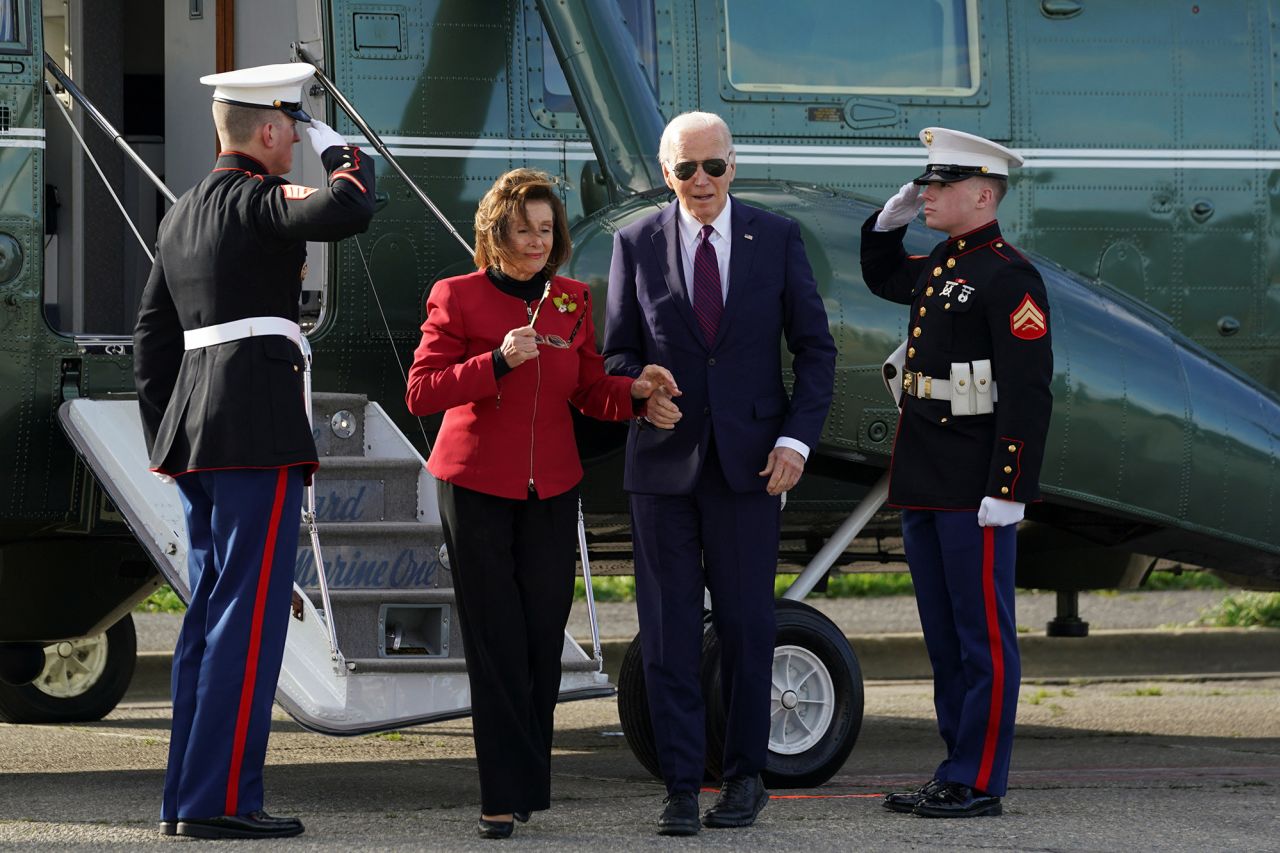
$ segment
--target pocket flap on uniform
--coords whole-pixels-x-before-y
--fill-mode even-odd
[[[300,350],[296,344],[288,338],[280,335],[265,335],[260,337],[263,354],[268,358],[285,361],[295,364],[301,364],[302,359]]]
[[[785,397],[775,396],[757,399],[754,404],[754,414],[757,419],[763,419],[774,418],[782,416],[786,410],[788,401]]]

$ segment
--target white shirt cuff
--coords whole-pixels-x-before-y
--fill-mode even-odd
[[[807,461],[810,449],[807,445],[799,441],[785,436],[781,436],[776,441],[774,446],[775,448],[783,447],[791,449],[801,454],[805,461]]]

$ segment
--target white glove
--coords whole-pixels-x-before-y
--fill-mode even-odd
[[[318,155],[322,155],[324,151],[333,146],[346,146],[346,140],[339,134],[324,123],[314,118],[306,129],[313,148]]]
[[[163,473],[156,471],[150,472],[162,483],[167,485],[175,482],[172,477]]]
[[[893,230],[909,223],[914,219],[923,205],[923,201],[920,197],[920,186],[910,182],[901,187],[897,194],[887,201],[879,215],[872,230],[882,232]]]
[[[1020,522],[1024,517],[1025,503],[998,499],[988,496],[983,498],[977,513],[977,519],[980,526],[985,527],[1001,527]]]

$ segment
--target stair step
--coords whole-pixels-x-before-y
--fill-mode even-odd
[[[335,607],[339,605],[349,605],[390,604],[395,605],[453,603],[455,599],[454,588],[449,588],[415,590],[401,589],[330,589],[330,597]],[[322,606],[319,590],[307,590],[308,597],[318,607]]]
[[[419,483],[420,463],[414,459],[374,459],[362,457],[337,456],[323,458],[315,479],[317,518],[320,523],[382,521],[414,521],[419,515]]]
[[[466,671],[465,659],[457,658],[348,658],[347,663],[353,675],[380,673],[461,673]],[[598,670],[598,663],[593,659],[562,662],[562,672],[594,672]]]
[[[363,456],[365,451],[364,426],[365,409],[368,404],[367,395],[315,391],[312,395],[312,430],[320,459],[336,456]],[[341,437],[349,431],[351,435]]]
[[[326,580],[331,590],[360,589],[423,591],[427,589],[452,587],[452,577],[440,561],[443,533],[439,526],[413,522],[341,522],[318,524],[321,551],[327,572]],[[318,582],[308,528],[302,524],[295,563],[295,582],[305,588],[317,588]]]

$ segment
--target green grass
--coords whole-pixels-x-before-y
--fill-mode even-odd
[[[845,598],[864,598],[912,595],[914,590],[909,573],[904,572],[840,573],[829,578],[826,591],[812,593],[810,597]],[[1243,593],[1225,600],[1219,608],[1203,617],[1201,624],[1218,626],[1245,627],[1251,626],[1280,627],[1280,594]],[[1156,572],[1149,577],[1141,590],[1226,589],[1226,585],[1208,572],[1189,571],[1184,573]],[[633,576],[601,576],[593,579],[594,598],[599,602],[629,602],[635,599],[635,584]],[[169,586],[165,584],[137,606],[137,612],[156,613],[183,613],[186,607]],[[775,593],[780,596],[797,577],[793,574],[781,574],[775,579]],[[585,600],[585,587],[582,578],[575,580],[575,600]]]
[[[1205,589],[1209,590],[1222,589],[1227,589],[1228,585],[1215,575],[1207,571],[1192,570],[1183,572],[1157,571],[1152,572],[1143,583],[1141,589],[1156,591]]]
[[[846,598],[855,597],[862,598],[912,595],[914,590],[909,573],[904,572],[890,573],[852,573],[836,575],[829,577],[826,592],[813,592],[812,596],[832,598]],[[775,593],[779,595],[789,587],[797,576],[789,574],[776,576],[775,585]]]
[[[184,613],[186,606],[168,584],[159,588],[146,599],[136,606],[135,611],[147,613]]]
[[[830,578],[826,592],[813,592],[810,597],[846,598],[851,597],[877,597],[914,594],[909,574],[903,573],[857,573],[838,575]],[[633,601],[635,597],[634,577],[629,576],[601,576],[593,579],[593,588],[596,602],[618,602]],[[775,594],[780,595],[794,582],[796,574],[778,575],[775,581]],[[575,600],[585,600],[585,585],[580,577],[575,584]]]
[[[1251,627],[1280,628],[1280,592],[1254,592],[1244,591],[1229,596],[1215,606],[1204,611],[1197,624],[1215,627]]]
[[[626,602],[635,600],[635,585],[633,576],[599,576],[594,578],[592,583],[595,602]],[[580,601],[585,601],[585,582],[580,576],[575,581],[574,599]]]

